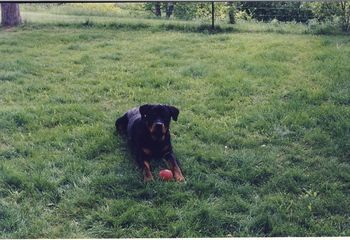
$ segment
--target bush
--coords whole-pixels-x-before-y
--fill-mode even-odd
[[[316,19],[311,19],[308,23],[308,28],[311,33],[316,34],[333,34],[338,31],[337,30],[335,22],[330,20],[324,21],[320,21]]]
[[[235,18],[238,20],[243,20],[248,21],[252,20],[252,17],[248,12],[244,11],[237,11],[235,15]]]

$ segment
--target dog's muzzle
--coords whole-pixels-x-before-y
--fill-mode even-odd
[[[166,133],[166,129],[167,130],[164,124],[165,123],[160,122],[156,122],[151,125],[150,131],[153,137],[157,139],[163,139]]]

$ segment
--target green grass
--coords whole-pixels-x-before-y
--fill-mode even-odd
[[[292,30],[280,31],[261,30],[256,23],[254,31],[244,30],[215,34],[204,31],[186,31],[161,27],[169,22],[151,19],[147,22],[122,18],[122,27],[112,27],[119,19],[107,19],[105,23],[93,19],[91,24],[58,17],[65,24],[43,18],[36,18],[34,13],[24,14],[24,18],[33,16],[24,27],[0,30],[0,130],[0,238],[149,237],[302,236],[339,236],[350,235],[350,165],[350,111],[349,82],[350,40],[345,36],[316,36]],[[145,184],[132,162],[124,140],[114,134],[114,120],[130,108],[145,103],[157,103],[175,104],[180,110],[179,121],[172,123],[173,145],[186,177],[185,184],[156,181]]]

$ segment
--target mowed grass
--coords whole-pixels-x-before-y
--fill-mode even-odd
[[[0,231],[1,238],[168,237],[284,236],[339,236],[350,235],[350,168],[349,164],[350,152],[350,39],[345,36],[319,36],[299,34],[280,34],[271,32],[211,34],[176,31],[152,31],[148,29],[115,29],[101,26],[53,25],[34,24],[18,28],[0,30]],[[171,125],[174,149],[181,163],[187,183],[163,182],[156,178],[154,182],[145,184],[133,163],[124,140],[115,134],[114,125],[115,119],[129,109],[144,103],[166,103],[180,108],[179,120]],[[154,164],[154,174],[158,172],[159,166]]]

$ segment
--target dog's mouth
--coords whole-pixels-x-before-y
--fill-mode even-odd
[[[167,132],[167,127],[163,124],[165,123],[159,122],[154,122],[156,123],[152,123],[149,127],[149,130],[153,139],[158,140],[164,140],[166,132]]]

